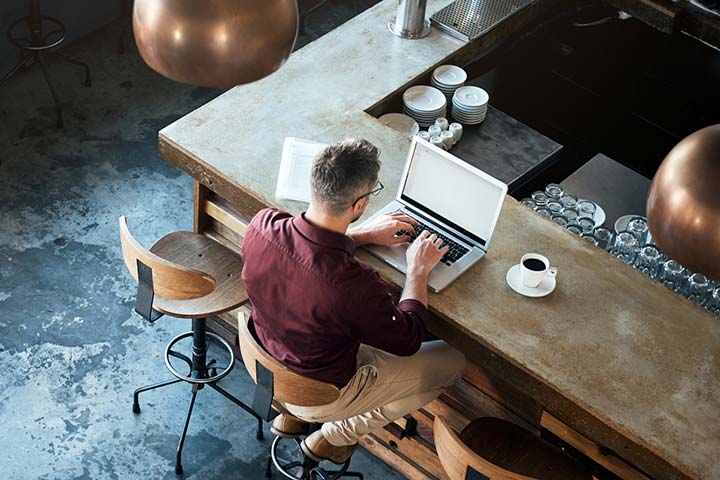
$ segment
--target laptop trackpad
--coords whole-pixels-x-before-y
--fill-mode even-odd
[[[400,245],[388,246],[390,247],[384,246],[372,245],[372,252],[389,263],[390,264],[405,273],[407,269],[406,256],[406,252],[409,244],[398,244]]]

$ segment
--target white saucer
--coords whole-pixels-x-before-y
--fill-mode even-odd
[[[397,113],[390,113],[382,116],[378,119],[381,123],[393,129],[404,133],[411,138],[419,132],[419,125],[409,116]]]
[[[432,76],[439,83],[448,86],[459,86],[467,80],[467,73],[462,68],[452,65],[442,65],[434,70]]]
[[[481,88],[473,86],[464,86],[457,89],[454,94],[453,101],[458,103],[465,107],[472,108],[485,106],[489,101],[489,96],[487,92]]]
[[[537,298],[546,296],[554,291],[557,282],[555,277],[547,275],[537,288],[526,287],[522,282],[521,275],[521,264],[516,264],[507,271],[506,278],[507,284],[516,292],[524,296]]]
[[[434,112],[446,108],[447,100],[444,94],[436,88],[422,85],[418,85],[408,88],[403,94],[403,103],[410,109],[417,112]]]

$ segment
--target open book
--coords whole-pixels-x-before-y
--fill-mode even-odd
[[[286,199],[310,203],[310,171],[314,157],[327,145],[292,137],[287,137],[284,142],[275,195],[277,199]]]

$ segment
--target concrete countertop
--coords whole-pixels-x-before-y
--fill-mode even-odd
[[[720,448],[720,320],[605,253],[593,247],[508,197],[487,257],[442,293],[430,296],[430,308],[469,337],[546,384],[631,440],[670,464],[689,478],[720,479],[720,465],[715,461]],[[235,88],[160,131],[161,148],[177,150],[184,160],[175,162],[206,185],[231,199],[233,190],[247,192],[260,204],[272,204],[296,214],[304,209],[304,204],[273,199],[283,137],[297,136],[328,143],[350,135],[363,136],[381,147],[383,163],[381,178],[385,186],[398,184],[409,141],[401,134],[385,127],[364,111],[460,50],[464,43],[434,30],[425,40],[407,41],[386,34],[385,21],[393,15],[394,0],[386,0],[292,55],[287,64],[276,73],[256,83]],[[553,294],[543,299],[529,299],[515,294],[505,285],[505,272],[527,251],[544,252],[559,269],[559,286]],[[360,254],[388,280],[403,284],[403,275],[368,256]],[[387,188],[372,201],[367,216],[393,198],[395,188]],[[429,0],[429,13],[445,5],[450,0]]]

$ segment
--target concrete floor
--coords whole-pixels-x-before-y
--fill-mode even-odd
[[[138,386],[170,377],[160,356],[168,339],[190,327],[189,321],[166,317],[151,325],[132,312],[135,285],[123,266],[118,239],[117,218],[124,213],[141,241],[147,245],[166,232],[191,228],[192,180],[156,154],[157,130],[216,96],[220,91],[176,84],[148,70],[133,48],[122,57],[117,54],[118,35],[123,25],[122,21],[65,48],[65,52],[91,64],[94,86],[83,88],[78,67],[52,61],[50,69],[65,110],[66,129],[56,130],[54,106],[39,68],[35,66],[0,87],[0,360],[5,369],[0,376],[0,476],[5,479],[174,479],[174,456],[191,389],[183,383],[141,395],[142,414],[131,413],[132,390]],[[253,419],[210,389],[200,392],[184,452],[185,479],[261,479],[270,442],[256,442]],[[351,17],[351,2],[332,2],[308,19],[307,34],[298,39],[301,46]],[[361,449],[352,462],[371,479],[402,478]],[[221,384],[244,400],[251,398],[251,382],[240,365]]]

